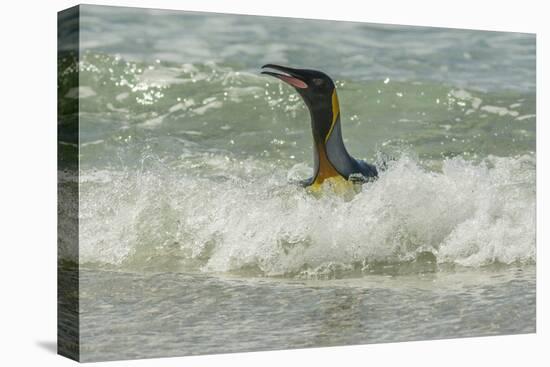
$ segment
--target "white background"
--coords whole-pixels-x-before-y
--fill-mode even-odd
[[[0,366],[67,366],[75,363],[55,354],[56,330],[56,12],[78,3],[73,1],[51,0],[43,1],[16,0],[3,2],[0,9],[0,255]],[[347,365],[478,366],[541,366],[550,361],[549,353],[544,348],[549,349],[548,298],[548,252],[543,248],[548,241],[548,205],[548,171],[547,124],[550,101],[548,72],[549,58],[549,11],[544,8],[545,1],[445,0],[384,0],[375,2],[342,0],[332,2],[287,0],[226,0],[118,1],[93,1],[89,3],[248,14],[272,15],[401,24],[513,31],[537,33],[537,171],[538,175],[537,238],[538,245],[537,334],[529,335],[313,349],[301,350],[99,363],[100,366],[252,366],[299,365],[342,366]]]

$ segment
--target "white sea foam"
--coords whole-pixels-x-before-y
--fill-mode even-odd
[[[404,157],[392,163],[377,181],[364,185],[360,193],[348,199],[327,193],[317,198],[299,187],[287,183],[287,171],[255,160],[242,161],[211,154],[203,156],[202,165],[208,173],[191,175],[192,170],[184,166],[177,169],[157,168],[139,172],[89,171],[81,174],[80,262],[138,269],[219,272],[250,270],[269,276],[310,273],[359,268],[363,270],[376,263],[399,264],[414,260],[421,253],[431,253],[437,263],[476,267],[496,263],[534,263],[535,256],[535,170],[533,157],[502,158],[490,157],[478,164],[456,158],[444,161],[440,171],[428,171],[412,158]],[[304,171],[301,166],[293,171]]]
[[[513,117],[516,117],[520,114],[516,111],[507,109],[508,108],[503,107],[487,105],[486,105],[482,107],[481,106],[481,110],[491,113],[497,114],[501,116],[509,115]]]

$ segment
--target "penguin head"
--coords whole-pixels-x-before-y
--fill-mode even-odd
[[[276,72],[263,70],[261,74],[266,74],[280,79],[295,88],[302,98],[307,106],[312,117],[313,127],[313,133],[323,140],[327,140],[339,114],[339,107],[338,100],[334,83],[330,77],[321,71],[308,69],[298,69],[272,64],[265,64],[262,69],[268,68]]]

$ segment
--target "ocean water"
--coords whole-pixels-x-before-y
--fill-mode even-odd
[[[60,261],[80,265],[80,348],[83,361],[371,343],[535,332],[536,201],[535,92],[535,36],[526,34],[135,9],[85,6],[81,8],[81,59],[78,66],[60,60],[60,72],[69,75],[79,69],[80,88],[66,88],[65,100],[79,95],[80,208],[78,234],[70,224],[60,226]],[[380,179],[363,185],[354,195],[338,196],[328,191],[317,197],[291,182],[311,176],[313,162],[311,129],[307,109],[292,87],[258,73],[265,62],[319,69],[333,77],[338,88],[344,140],[351,154],[380,166]],[[71,173],[61,172],[61,190],[70,190]],[[75,150],[75,142],[61,137],[60,149]],[[79,252],[65,244],[78,235]]]

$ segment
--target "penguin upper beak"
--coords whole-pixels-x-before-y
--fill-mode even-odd
[[[283,72],[285,74],[268,71],[264,70],[260,73],[273,76],[280,79],[296,88],[304,89],[309,87],[299,74],[298,70],[283,66],[272,64],[267,64],[263,66],[262,65],[262,69],[267,68],[272,69]]]

